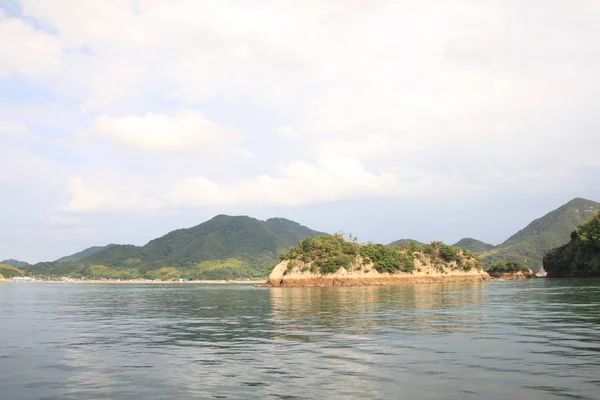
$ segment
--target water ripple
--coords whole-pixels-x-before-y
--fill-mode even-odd
[[[548,280],[515,281],[516,282],[422,285],[391,287],[261,289],[247,286],[42,285],[36,284],[0,285],[0,394],[7,399],[174,399],[207,398],[348,399],[352,398],[489,399],[521,398],[536,399],[567,398],[584,399],[599,398],[600,389],[600,279]]]

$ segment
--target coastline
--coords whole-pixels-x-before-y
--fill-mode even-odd
[[[438,283],[451,283],[520,280],[537,278],[533,272],[525,273],[516,273],[492,275],[480,268],[473,268],[469,270],[451,270],[442,272],[431,265],[417,261],[417,270],[411,273],[402,272],[396,273],[380,273],[373,269],[371,265],[364,269],[347,270],[342,267],[337,272],[329,274],[319,274],[306,269],[304,264],[290,269],[288,267],[288,261],[283,261],[274,268],[264,286],[269,287],[327,287],[350,286],[369,286],[425,284]]]
[[[448,283],[481,282],[495,281],[498,280],[488,276],[480,275],[465,275],[461,276],[402,276],[394,277],[394,276],[375,278],[353,278],[325,277],[310,279],[287,280],[283,284],[275,285],[266,282],[263,286],[272,288],[291,287],[343,287],[374,286],[397,286],[402,285],[425,284]]]
[[[509,280],[521,280],[538,278],[538,276],[531,270],[527,272],[500,273],[490,273],[489,275],[496,280],[506,281]]]
[[[264,283],[266,280],[249,280],[245,281],[231,280],[218,280],[178,281],[161,281],[139,280],[59,280],[38,280],[18,281],[9,279],[0,282],[0,283],[17,284],[113,284],[117,285],[121,284],[128,285],[204,285],[224,285],[228,284],[237,285],[254,285]]]
[[[353,270],[349,271],[342,267],[335,273],[323,275],[302,269],[303,265],[288,271],[288,261],[283,261],[274,268],[265,284],[269,287],[290,287],[313,286],[321,287],[334,286],[369,286],[392,285],[403,285],[420,283],[459,282],[478,282],[495,280],[490,275],[480,269],[473,269],[466,271],[454,271],[441,272],[429,265],[418,263],[418,270],[412,273],[380,273],[373,269],[371,265],[363,270]]]

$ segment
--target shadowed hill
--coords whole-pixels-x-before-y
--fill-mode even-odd
[[[479,255],[486,265],[503,261],[517,261],[522,262],[536,269],[541,267],[544,255],[552,249],[563,245],[569,241],[571,232],[578,226],[591,219],[595,212],[600,211],[600,203],[580,198],[575,198],[553,211],[533,221],[524,228],[513,235],[500,245]]]
[[[551,250],[544,258],[543,263],[544,268],[550,277],[581,276],[600,276],[600,213],[596,213],[593,218],[582,225],[577,227],[571,234],[571,239],[567,244]]]

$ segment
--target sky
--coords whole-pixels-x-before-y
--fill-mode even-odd
[[[174,229],[194,226],[218,214],[289,218],[320,231],[353,233],[361,240],[387,243],[400,238],[452,243],[467,236],[498,244],[530,222],[577,196],[600,201],[600,2],[592,0],[452,0],[253,0],[0,0],[0,258],[15,258],[31,262],[55,259],[93,245],[116,243],[141,245]]]

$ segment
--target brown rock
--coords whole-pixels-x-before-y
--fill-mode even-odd
[[[385,273],[380,273],[375,270],[372,263],[364,265],[359,258],[356,263],[348,270],[341,267],[336,273],[324,275],[310,271],[310,264],[295,261],[293,268],[288,268],[288,261],[283,261],[274,268],[269,277],[266,285],[273,287],[318,286],[355,286],[378,285],[398,285],[418,283],[457,282],[487,281],[492,279],[489,274],[480,269],[474,268],[468,271],[456,270],[450,270],[446,272],[442,272],[428,264],[415,261],[416,268],[413,273],[398,272],[393,274]]]

